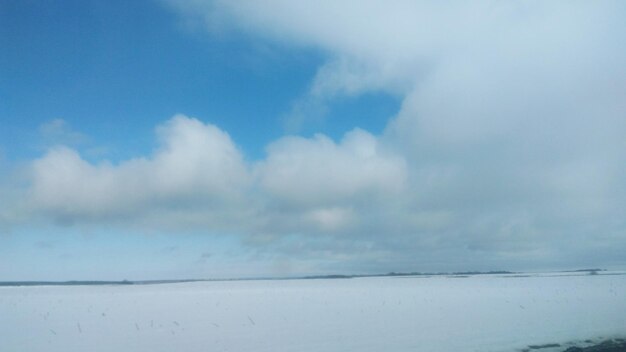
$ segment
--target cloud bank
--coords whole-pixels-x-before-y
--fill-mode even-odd
[[[356,128],[336,142],[321,134],[310,138],[287,136],[269,145],[264,160],[247,161],[224,130],[180,114],[156,129],[161,145],[152,155],[115,164],[86,162],[75,149],[57,146],[32,163],[29,210],[65,222],[117,221],[140,226],[157,223],[173,229],[191,227],[238,233],[252,246],[290,257],[323,259],[352,270],[377,270],[420,267],[438,269],[590,265],[625,265],[622,254],[626,247],[626,70],[626,3],[618,1],[439,2],[325,1],[313,3],[286,1],[169,1],[185,20],[200,21],[210,33],[238,31],[257,39],[320,50],[328,59],[318,70],[305,99],[315,99],[332,105],[333,100],[374,91],[401,96],[401,106],[380,136]]]

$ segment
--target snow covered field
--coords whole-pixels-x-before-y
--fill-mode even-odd
[[[173,284],[98,286],[0,287],[0,352],[37,351],[272,351],[324,352],[337,351],[518,351],[530,344],[559,343],[590,338],[626,336],[626,275],[606,272],[600,275],[547,274],[518,277],[510,275],[488,275],[465,277],[388,277],[341,279],[202,282]]]

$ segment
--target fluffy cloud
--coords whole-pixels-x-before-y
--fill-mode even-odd
[[[118,223],[176,230],[192,228],[213,232],[228,231],[254,237],[271,235],[280,237],[289,235],[343,233],[359,228],[363,209],[398,197],[406,186],[407,171],[404,159],[384,150],[375,136],[358,129],[350,131],[339,144],[320,134],[310,139],[299,137],[285,137],[269,145],[267,159],[252,163],[246,162],[236,146],[227,134],[214,126],[180,114],[156,128],[160,145],[151,156],[126,160],[116,164],[105,161],[93,163],[83,159],[78,151],[65,146],[53,146],[44,156],[32,162],[29,171],[31,183],[28,190],[27,204],[32,213],[50,217],[63,224],[82,223]]]
[[[237,30],[265,40],[318,49],[327,56],[302,101],[325,102],[370,91],[384,92],[401,97],[401,108],[379,137],[357,128],[336,142],[323,135],[281,138],[267,147],[267,158],[248,164],[225,132],[194,119],[178,116],[156,129],[162,145],[152,155],[115,164],[86,162],[76,150],[58,146],[33,163],[29,201],[32,211],[66,221],[92,221],[122,219],[132,222],[162,222],[173,226],[197,226],[211,230],[236,229],[250,245],[263,246],[278,254],[342,262],[342,267],[367,271],[413,267],[441,269],[548,266],[623,264],[622,253],[626,248],[626,153],[626,80],[625,3],[621,1],[434,2],[422,1],[325,1],[312,3],[284,1],[168,1],[188,19],[199,20],[211,31]],[[602,254],[588,254],[589,247]]]
[[[268,157],[256,165],[255,173],[266,203],[266,215],[271,226],[264,230],[269,232],[310,233],[342,232],[360,230],[365,219],[364,209],[373,207],[387,206],[401,196],[407,185],[407,175],[406,164],[403,158],[384,150],[375,136],[356,128],[345,135],[341,142],[337,144],[324,135],[317,135],[310,139],[299,137],[285,137],[267,147]]]
[[[286,202],[290,206],[296,206],[351,204],[364,195],[370,200],[396,196],[405,188],[406,178],[406,167],[403,159],[382,150],[376,138],[367,132],[357,129],[346,134],[338,145],[324,135],[317,135],[310,139],[299,137],[286,137],[268,146],[268,157],[258,165],[257,170],[262,188],[270,194],[273,199]]]
[[[388,212],[383,204],[366,215],[368,225],[352,230],[361,234],[353,242],[372,240],[384,252],[409,261],[412,254],[419,253],[424,264],[430,254],[452,261],[455,256],[487,264],[484,254],[490,252],[492,259],[510,263],[520,260],[565,263],[611,233],[611,242],[623,249],[626,227],[619,214],[625,209],[626,149],[626,105],[623,98],[626,87],[626,43],[621,39],[626,35],[625,6],[621,1],[554,1],[504,2],[326,1],[310,3],[277,0],[236,2],[219,1],[169,2],[187,17],[201,20],[211,30],[236,30],[291,45],[318,48],[327,55],[327,61],[318,71],[306,100],[315,99],[328,101],[369,91],[382,91],[402,97],[401,109],[376,144],[379,149],[392,150],[396,158],[404,158],[405,181],[402,196],[379,187],[377,182],[393,173],[393,157],[365,163],[380,171],[361,180],[391,197],[378,200],[394,211]],[[321,203],[326,199],[345,199],[361,185],[344,181],[364,171],[339,160],[337,165],[325,164],[338,173],[326,175],[311,147],[330,155],[345,152],[345,141],[338,146],[322,138],[311,140],[287,139],[271,146],[269,159],[263,162],[275,172],[261,183],[275,199],[298,205],[304,202]],[[296,175],[302,187],[280,180],[284,175]],[[366,235],[373,228],[378,238]],[[298,167],[305,159],[310,168]],[[400,204],[389,199],[402,199]]]
[[[106,162],[93,164],[81,158],[77,151],[64,146],[54,147],[43,157],[33,162],[32,171],[31,206],[35,211],[48,213],[62,221],[76,221],[135,217],[156,209],[169,208],[173,211],[189,209],[195,207],[217,209],[230,206],[238,202],[250,182],[247,168],[239,151],[227,134],[214,126],[204,124],[198,120],[178,115],[156,129],[161,144],[151,157],[127,160],[117,164]]]

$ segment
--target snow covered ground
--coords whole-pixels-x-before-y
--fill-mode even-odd
[[[574,274],[534,275],[527,277],[508,275],[485,275],[466,277],[391,277],[340,279],[201,282],[172,284],[103,286],[0,287],[0,351],[64,351],[266,351],[270,352],[392,351],[518,351],[530,344],[560,343],[590,338],[626,336],[626,274],[605,272],[599,275]]]

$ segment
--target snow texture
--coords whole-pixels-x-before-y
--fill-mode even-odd
[[[532,344],[537,345],[603,337],[615,337],[626,333],[626,274],[615,272],[604,272],[599,275],[574,274],[508,275],[482,275],[466,277],[389,277],[305,280],[227,281],[148,285],[0,287],[0,351],[151,351],[295,351],[359,351],[518,351]]]

